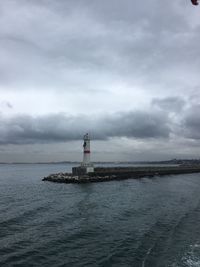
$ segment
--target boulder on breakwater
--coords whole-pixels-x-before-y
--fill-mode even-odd
[[[43,181],[47,181],[59,183],[81,183],[96,182],[100,182],[113,180],[117,178],[115,175],[107,175],[103,177],[97,176],[84,175],[80,176],[75,176],[70,173],[59,173],[55,174],[51,174],[48,176],[43,178]]]

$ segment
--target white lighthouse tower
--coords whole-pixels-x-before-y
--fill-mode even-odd
[[[75,175],[83,175],[92,172],[94,172],[94,167],[92,163],[90,161],[90,153],[91,155],[90,146],[90,137],[88,133],[86,133],[83,138],[84,143],[83,144],[83,160],[81,164],[81,166],[77,167],[73,167],[72,169],[72,173]]]
[[[91,154],[90,147],[90,138],[88,133],[86,133],[83,138],[84,143],[83,144],[83,160],[81,164],[81,167],[85,168],[86,173],[91,172],[95,171],[94,170],[93,164],[90,161],[90,152]]]
[[[82,166],[88,166],[92,165],[90,163],[90,138],[88,133],[84,135],[83,140],[84,141],[83,146],[83,161],[81,165]]]

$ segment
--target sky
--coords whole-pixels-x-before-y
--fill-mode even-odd
[[[82,161],[82,139],[84,134],[89,132],[91,137],[91,156],[93,161],[139,161],[166,160],[176,158],[200,158],[200,22],[199,18],[200,6],[193,6],[189,0],[162,1],[158,0],[139,1],[133,0],[13,0],[0,0],[0,162],[38,162],[61,161]]]

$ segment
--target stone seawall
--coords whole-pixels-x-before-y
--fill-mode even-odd
[[[79,176],[75,176],[70,173],[63,173],[51,174],[48,176],[43,178],[43,181],[47,181],[59,183],[79,183],[98,182],[102,182],[115,180],[132,179],[138,179],[144,177],[152,177],[157,176],[172,175],[192,173],[200,173],[200,166],[184,166],[172,167],[168,166],[166,167],[127,167],[105,168],[95,168],[94,172],[86,175]]]

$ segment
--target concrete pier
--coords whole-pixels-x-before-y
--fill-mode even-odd
[[[48,176],[43,178],[43,181],[47,181],[61,183],[79,183],[98,182],[102,182],[116,180],[133,179],[137,179],[145,177],[163,176],[167,175],[171,175],[195,173],[200,173],[200,166],[198,165],[196,166],[179,166],[173,167],[169,166],[163,167],[124,167],[98,168],[94,168],[94,172],[90,172],[85,174],[75,175],[71,173],[63,173],[51,174]]]

